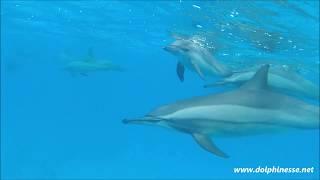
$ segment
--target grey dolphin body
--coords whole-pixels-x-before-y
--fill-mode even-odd
[[[268,85],[273,88],[279,90],[289,93],[291,93],[304,96],[305,97],[313,98],[315,99],[319,99],[319,87],[312,82],[304,78],[298,74],[294,72],[287,70],[276,68],[270,68],[268,75]],[[213,87],[218,85],[233,84],[238,84],[240,85],[246,82],[251,79],[254,75],[256,71],[257,70],[249,70],[251,71],[246,71],[234,73],[231,76],[227,77],[220,81],[210,84],[204,86],[207,87]]]
[[[77,73],[87,76],[88,74],[88,73],[100,71],[123,71],[123,69],[119,66],[107,61],[99,62],[94,62],[78,61],[74,61],[69,63],[65,66],[65,69],[73,74]]]
[[[252,79],[236,90],[213,95],[193,98],[160,107],[156,109],[144,117],[135,119],[127,119],[123,120],[124,123],[143,124],[150,124],[168,127],[186,133],[191,134],[197,143],[204,149],[221,157],[229,157],[222,151],[211,141],[210,136],[229,136],[252,135],[256,134],[281,131],[295,129],[319,129],[319,107],[306,103],[295,98],[271,91],[268,87],[267,83],[268,71],[269,65],[265,65],[258,71]]]
[[[177,66],[177,73],[180,80],[183,81],[184,79],[184,72],[186,67],[192,71],[195,71],[202,79],[206,79],[209,76],[224,76],[222,77],[228,76],[232,74],[230,70],[225,66],[217,61],[206,48],[202,46],[197,42],[196,38],[183,38],[175,35],[175,41],[169,45],[163,48],[167,51],[174,55],[178,56],[179,58]]]
[[[124,69],[118,65],[111,63],[113,62],[107,61],[98,61],[94,56],[91,49],[89,49],[87,57],[83,59],[75,61],[72,61],[65,65],[64,69],[68,71],[73,74],[79,74],[87,76],[89,74],[88,73],[100,71],[124,71]]]

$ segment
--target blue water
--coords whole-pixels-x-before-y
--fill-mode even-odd
[[[176,57],[166,52],[161,48],[173,41],[172,34],[196,35],[205,39],[205,44],[219,61],[224,63],[235,69],[254,66],[267,62],[279,66],[288,66],[318,85],[319,65],[319,1],[191,1],[103,1],[1,1],[1,179],[49,179],[140,178],[163,179],[167,178],[214,179],[233,179],[282,178],[317,179],[319,174],[319,130],[305,130],[276,134],[228,138],[214,138],[216,144],[231,156],[229,159],[220,158],[201,149],[190,136],[173,130],[149,126],[129,126],[122,123],[123,118],[142,116],[154,108],[177,100],[226,90],[223,88],[203,89],[204,82],[194,73],[187,71],[185,83],[181,83],[176,76]],[[80,59],[87,56],[87,52],[91,47],[97,59],[108,60],[125,68],[126,72],[101,72],[91,73],[86,76],[69,74],[63,67],[71,59]],[[234,167],[259,167],[257,166],[306,167],[315,167],[314,174],[233,174]],[[312,100],[306,100],[311,103],[318,104]],[[272,32],[272,39],[267,34]]]

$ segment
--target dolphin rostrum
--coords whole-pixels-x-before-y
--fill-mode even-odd
[[[292,71],[281,68],[270,68],[268,75],[268,85],[273,88],[279,90],[296,95],[303,95],[301,96],[317,99],[319,99],[319,87],[309,80],[305,79],[299,74]],[[204,87],[214,87],[218,85],[235,84],[241,85],[252,78],[257,70],[247,70],[249,71],[237,72],[232,74],[232,75],[214,83],[205,85]]]
[[[178,56],[179,59],[177,65],[177,74],[180,80],[184,82],[184,72],[186,67],[191,70],[196,72],[201,78],[201,79],[205,79],[209,76],[223,76],[223,77],[231,75],[231,71],[225,66],[217,61],[213,56],[208,50],[208,49],[204,47],[200,44],[195,37],[189,38],[181,37],[181,36],[174,35],[175,41],[169,45],[164,47],[164,49],[174,55]]]
[[[111,63],[113,62],[107,61],[99,61],[95,58],[91,49],[88,50],[88,56],[83,59],[69,62],[64,68],[66,70],[72,73],[73,74],[80,74],[86,76],[91,72],[104,71],[124,71],[124,69],[118,65]]]
[[[269,65],[263,65],[257,72],[252,79],[244,84],[238,89],[231,91],[207,96],[197,97],[163,106],[156,109],[144,117],[135,119],[124,119],[122,123],[141,124],[150,124],[168,127],[191,135],[200,146],[206,150],[214,154],[224,158],[229,156],[221,150],[211,141],[210,136],[231,136],[252,135],[256,134],[281,131],[295,129],[319,129],[319,107],[314,105],[309,104],[289,96],[275,92],[269,89],[267,82]]]

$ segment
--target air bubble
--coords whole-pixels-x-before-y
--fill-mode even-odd
[[[197,5],[192,5],[192,7],[199,9],[201,9],[201,7]]]

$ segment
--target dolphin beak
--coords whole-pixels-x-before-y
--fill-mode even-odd
[[[140,122],[140,120],[138,119],[124,119],[123,118],[122,123],[127,124],[139,124]]]
[[[121,121],[125,124],[155,124],[161,121],[161,119],[159,119],[151,117],[146,116],[146,117],[139,118],[133,119],[124,119]]]
[[[177,47],[173,45],[170,45],[163,47],[164,50],[168,52],[176,52],[177,51]]]

